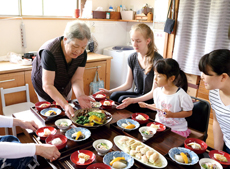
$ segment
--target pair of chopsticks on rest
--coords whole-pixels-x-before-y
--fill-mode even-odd
[[[34,143],[41,144],[43,143],[34,135],[33,136],[33,140],[36,142]],[[64,163],[71,169],[75,169],[70,163],[69,161],[65,160]]]

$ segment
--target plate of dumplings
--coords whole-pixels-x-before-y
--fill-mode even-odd
[[[124,152],[130,155],[136,160],[141,163],[149,167],[156,168],[164,168],[166,167],[168,163],[165,157],[157,151],[155,150],[151,147],[137,140],[127,136],[121,135],[117,135],[119,136],[114,137],[114,142],[119,149],[120,149]]]

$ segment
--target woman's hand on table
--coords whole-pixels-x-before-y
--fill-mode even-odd
[[[123,109],[130,105],[130,104],[134,103],[135,98],[127,98],[123,100],[121,104],[116,107],[118,109]]]
[[[18,119],[14,118],[13,125],[15,126],[19,126],[24,129],[30,129],[34,131],[36,131],[39,127],[38,126],[33,120],[29,121],[25,121]]]
[[[92,108],[92,106],[91,102],[95,102],[96,101],[92,98],[88,96],[84,95],[80,96],[77,98],[79,103],[82,109],[83,108]]]
[[[61,154],[60,153],[55,145],[45,144],[36,144],[36,151],[35,155],[39,155],[45,158],[50,160],[50,162],[51,162],[59,158]]]
[[[66,104],[64,108],[65,112],[65,113],[69,118],[74,117],[75,113],[74,115],[74,110],[72,106],[68,104]]]

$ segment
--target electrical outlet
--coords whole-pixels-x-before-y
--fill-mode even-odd
[[[21,38],[22,47],[26,48],[27,47],[26,43],[25,32],[25,26],[23,22],[22,22],[20,26]]]

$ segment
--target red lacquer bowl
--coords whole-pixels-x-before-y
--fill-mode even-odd
[[[46,101],[41,101],[43,102],[39,102],[35,103],[35,108],[39,111],[43,110],[44,109],[49,108],[51,105],[51,103]],[[45,106],[39,107],[43,104],[48,104]]]
[[[45,142],[47,143],[45,144],[52,144],[52,140],[57,139],[55,138],[60,138],[62,142],[61,144],[55,145],[59,150],[64,148],[66,145],[67,144],[67,140],[66,136],[65,136],[61,134],[58,134],[54,135],[50,135],[46,138]]]
[[[159,129],[158,127],[157,132],[160,132],[165,130],[166,128],[166,126],[158,122],[151,122],[147,124],[147,126],[151,126],[151,124],[159,125]]]
[[[195,138],[187,138],[184,142],[184,144],[185,148],[189,149],[193,151],[197,154],[202,154],[206,151],[207,147],[207,144],[203,141],[199,139]],[[201,147],[201,149],[200,150],[194,149],[190,146],[188,144],[193,142],[198,143]]]
[[[149,118],[150,117],[146,114],[142,113],[133,113],[135,114],[131,114],[133,115],[131,116],[133,120],[134,120],[140,123],[140,124],[144,124],[148,122]],[[139,115],[141,115],[147,120],[139,120],[135,118]]]
[[[111,169],[111,167],[103,163],[95,163],[90,165],[85,169]]]
[[[39,136],[41,140],[45,140],[49,135],[44,135],[44,129],[49,129],[51,132],[50,136],[51,135],[55,135],[57,131],[54,127],[46,126],[47,127],[42,127],[38,129],[37,129],[36,133],[38,137]]]
[[[93,94],[92,97],[97,101],[105,100],[106,98],[106,94]],[[101,98],[97,97],[97,95],[102,95],[104,97],[99,97]]]
[[[229,166],[230,164],[230,155],[227,153],[223,151],[217,150],[213,150],[209,152],[209,156],[210,158],[215,160],[221,164],[224,168]],[[219,154],[224,155],[226,158],[228,162],[222,162],[218,160],[214,157],[214,154],[217,154],[215,153]]]
[[[94,153],[92,151],[86,150],[77,150],[79,151],[74,151],[76,152],[72,153],[70,158],[73,163],[79,168],[85,168],[94,161],[96,157]],[[83,153],[90,156],[90,159],[84,162],[86,163],[83,164],[79,163],[78,153],[79,155],[79,153]]]
[[[112,108],[113,104],[114,106],[114,101],[110,100],[101,100],[100,102],[103,109],[108,109]],[[105,102],[109,102],[109,105],[106,105]]]

